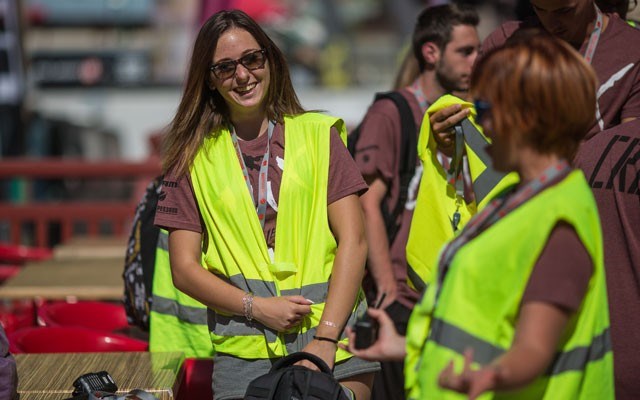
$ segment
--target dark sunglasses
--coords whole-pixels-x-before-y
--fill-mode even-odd
[[[490,112],[492,107],[490,103],[482,100],[476,99],[474,101],[474,107],[476,111],[476,121],[479,125],[482,121],[482,120],[488,116]]]
[[[222,61],[210,66],[210,70],[214,75],[217,78],[222,80],[230,78],[234,76],[236,72],[237,65],[241,64],[247,69],[252,71],[264,67],[266,60],[266,49],[261,49],[250,52],[235,60]]]

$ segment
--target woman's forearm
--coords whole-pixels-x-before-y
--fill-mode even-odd
[[[329,216],[331,227],[338,243],[336,255],[329,284],[329,288],[326,302],[320,324],[317,329],[317,334],[321,336],[327,336],[336,338],[340,335],[349,316],[354,306],[357,294],[361,286],[367,252],[367,247],[360,204],[357,196],[351,195],[329,205]]]
[[[523,387],[531,383],[547,370],[554,357],[558,343],[565,330],[570,314],[552,304],[540,302],[530,302],[523,305],[512,346],[505,354],[492,362],[493,368],[497,368],[496,390],[509,390]]]

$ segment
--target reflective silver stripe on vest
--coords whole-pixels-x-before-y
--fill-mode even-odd
[[[252,292],[255,296],[262,297],[271,297],[275,296],[277,292],[275,283],[256,279],[248,279],[241,274],[237,274],[228,278],[223,276],[218,276],[222,279],[230,283],[241,290],[248,292]],[[325,301],[328,291],[329,282],[323,282],[303,286],[302,288],[282,290],[280,294],[282,296],[301,295],[307,299],[311,300],[315,303],[321,303]]]
[[[275,342],[278,335],[276,331],[269,328],[254,319],[249,325],[243,316],[226,316],[209,309],[208,311],[209,323],[209,329],[215,334],[219,336],[255,336],[264,335],[268,342]],[[313,338],[317,329],[313,328],[301,333],[295,332],[282,335],[288,352],[301,351]],[[366,303],[362,295],[356,299],[359,302],[355,312],[351,315],[346,324],[351,325],[355,324],[357,318],[365,313],[366,309]],[[347,337],[343,330],[340,340]],[[323,285],[308,285],[317,289]],[[314,293],[314,288],[309,291],[303,291],[303,293]]]
[[[325,302],[328,292],[329,284],[330,283],[326,282],[319,283],[306,285],[299,289],[294,289],[282,290],[281,293],[282,296],[293,295],[300,295],[307,299],[311,300],[315,303],[320,303]]]
[[[168,234],[165,230],[160,230],[156,247],[160,249],[168,252],[169,250],[168,238]]]
[[[409,279],[416,289],[417,293],[423,293],[426,289],[427,285],[426,284],[410,265],[408,265],[407,272],[408,277]]]
[[[569,371],[579,371],[584,370],[587,364],[602,359],[612,348],[610,334],[610,329],[606,328],[600,335],[594,337],[590,345],[575,348],[566,352],[557,354],[551,366],[547,372],[546,375],[555,375]]]
[[[473,348],[473,355],[474,361],[482,365],[488,364],[506,351],[453,325],[438,319],[434,319],[432,325],[431,332],[428,340],[462,355],[467,348]],[[594,338],[589,346],[578,347],[562,353],[557,354],[546,375],[550,376],[569,371],[583,371],[588,363],[596,361],[604,357],[611,349],[610,331],[607,327],[602,333]]]
[[[217,313],[209,308],[207,315],[209,319],[209,329],[215,334],[219,336],[265,336],[268,342],[275,342],[277,338],[277,332],[265,326],[256,320],[255,319],[249,324],[244,316],[228,316]]]
[[[433,318],[429,339],[440,346],[450,349],[459,354],[463,354],[467,348],[473,348],[473,361],[477,362],[482,365],[486,365],[505,352],[505,349],[500,348],[461,329],[453,325],[438,319]]]
[[[486,151],[486,147],[489,143],[471,122],[468,118],[460,122],[464,132],[465,141],[486,167],[486,168],[473,182],[476,204],[482,202],[495,186],[504,178],[505,174],[497,172],[492,165],[492,161],[489,155]]]
[[[248,279],[241,274],[238,274],[230,277],[226,277],[221,275],[216,275],[221,279],[246,292],[250,292],[259,297],[272,297],[277,294],[276,287],[274,282],[263,281],[258,279]]]
[[[177,301],[156,295],[153,295],[153,299],[151,307],[152,311],[166,315],[174,316],[184,322],[200,325],[207,325],[207,316],[206,309],[203,308],[181,305]]]

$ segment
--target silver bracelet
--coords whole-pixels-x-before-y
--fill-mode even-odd
[[[243,312],[245,317],[248,321],[252,321],[253,319],[253,311],[252,309],[254,297],[252,292],[246,292],[244,297],[242,298],[243,306]]]

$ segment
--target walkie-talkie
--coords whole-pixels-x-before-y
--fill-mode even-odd
[[[106,370],[95,373],[89,373],[82,375],[76,379],[73,383],[74,388],[73,395],[74,396],[96,392],[115,393],[118,389],[118,388],[113,379]]]
[[[365,349],[369,347],[377,340],[378,324],[376,320],[371,318],[366,312],[355,324],[355,349]],[[383,293],[374,308],[379,308],[386,297],[386,293]]]

